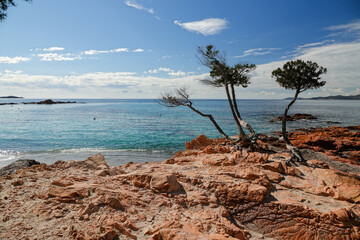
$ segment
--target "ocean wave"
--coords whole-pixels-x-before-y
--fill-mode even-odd
[[[67,161],[68,160],[82,160],[87,158],[95,154],[100,153],[105,157],[107,162],[111,165],[116,165],[123,164],[130,161],[135,162],[142,162],[167,159],[173,155],[171,152],[163,150],[134,149],[117,149],[95,148],[76,148],[72,149],[65,149],[57,150],[22,152],[11,150],[0,150],[0,167],[4,166],[18,159],[33,159],[42,163],[51,164],[59,160]]]
[[[100,153],[108,155],[125,154],[127,153],[132,154],[132,153],[157,154],[168,153],[168,151],[162,150],[140,149],[117,149],[95,148],[75,148],[73,149],[62,149],[54,150],[34,151],[30,151],[22,152],[14,150],[0,150],[0,161],[9,161],[18,159],[24,157],[26,158],[39,155],[43,156],[60,155],[83,154],[89,153],[90,155],[93,154]]]
[[[166,152],[163,150],[159,150],[141,149],[115,149],[97,148],[76,148],[74,149],[69,149],[57,150],[61,153],[81,153],[85,152],[98,153],[105,152],[109,153],[124,152],[144,152],[153,153],[157,153]]]
[[[21,155],[21,152],[12,150],[1,150],[0,148],[0,161],[8,161],[16,159],[17,157]]]

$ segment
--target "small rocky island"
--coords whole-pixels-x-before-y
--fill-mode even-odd
[[[12,96],[0,96],[0,98],[22,98],[24,97]]]
[[[286,119],[286,121],[290,121],[305,120],[310,120],[317,119],[317,117],[310,114],[297,113],[293,115],[288,115]],[[281,121],[283,120],[283,116],[278,116],[271,120],[269,121],[271,122]]]
[[[45,100],[37,102],[30,102],[14,103],[0,103],[0,105],[11,105],[26,104],[24,105],[29,104],[44,104],[48,105],[57,104],[70,104],[79,103],[75,101],[54,101],[50,99],[46,99],[48,100]]]

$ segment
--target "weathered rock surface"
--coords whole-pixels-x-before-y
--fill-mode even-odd
[[[0,176],[6,175],[10,175],[14,173],[18,170],[24,167],[29,167],[33,165],[37,165],[40,164],[40,163],[34,160],[28,159],[20,159],[4,167],[0,168]]]
[[[360,126],[342,127],[334,126],[334,127],[310,129],[296,132],[289,134],[289,138],[294,145],[300,148],[304,148],[311,149],[318,152],[322,152],[333,159],[339,161],[355,164],[360,164]]]
[[[310,114],[295,113],[297,114],[289,115],[287,116],[286,120],[289,121],[306,120],[310,120],[317,119],[317,117]],[[272,120],[269,122],[282,121],[283,117],[284,116],[278,116],[276,117]]]
[[[187,150],[178,153],[166,161],[135,164],[131,163],[117,167],[108,167],[102,155],[95,155],[84,161],[59,161],[51,165],[42,164],[19,170],[13,175],[0,177],[0,239],[187,239],[334,239],[360,239],[360,179],[359,174],[340,171],[317,159],[308,159],[308,165],[288,166],[283,161],[291,156],[286,153],[262,153],[239,150],[224,140],[209,139],[202,135],[186,144]]]

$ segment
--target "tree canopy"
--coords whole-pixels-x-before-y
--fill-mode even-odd
[[[202,64],[210,68],[210,75],[211,79],[203,80],[203,83],[216,87],[222,87],[227,84],[237,86],[247,87],[250,83],[250,78],[249,73],[254,70],[255,70],[256,66],[255,64],[250,64],[246,63],[242,64],[236,64],[232,67],[228,66],[226,62],[225,54],[220,53],[214,46],[208,45],[205,49],[201,47],[198,48],[198,58]]]
[[[310,61],[304,61],[299,59],[294,61],[289,61],[285,63],[282,69],[280,67],[272,72],[272,77],[275,77],[280,86],[286,89],[290,89],[295,90],[300,93],[305,91],[309,89],[314,89],[319,88],[325,85],[326,81],[320,81],[320,75],[326,73],[327,69],[318,65],[317,63]]]
[[[316,63],[311,61],[296,60],[294,61],[289,61],[285,63],[282,69],[280,67],[272,72],[272,77],[275,77],[280,86],[289,89],[296,90],[294,97],[290,103],[287,106],[284,112],[284,115],[282,119],[282,134],[287,147],[292,153],[294,158],[295,158],[299,161],[305,162],[300,151],[295,147],[291,143],[287,136],[286,125],[287,114],[290,108],[295,102],[299,94],[309,89],[314,89],[319,88],[325,85],[326,81],[320,81],[320,75],[326,73],[327,69],[320,66]]]
[[[210,79],[205,79],[201,81],[208,85],[216,87],[224,87],[227,97],[229,105],[235,122],[239,132],[239,137],[241,140],[245,140],[245,134],[242,127],[246,128],[250,133],[251,148],[255,142],[256,144],[257,135],[250,125],[242,119],[237,105],[237,101],[236,97],[235,88],[237,86],[247,87],[250,83],[250,77],[249,73],[257,67],[253,64],[237,64],[231,67],[226,62],[225,54],[221,53],[211,45],[206,46],[206,48],[198,47],[198,54],[197,56],[201,63],[209,68],[210,68]]]
[[[7,11],[9,6],[16,6],[15,2],[13,1],[15,0],[0,0],[0,22],[2,22],[7,16],[6,10]],[[30,0],[23,0],[26,1],[32,1]]]

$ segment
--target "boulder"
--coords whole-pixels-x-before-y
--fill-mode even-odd
[[[101,166],[106,166],[104,167],[108,168],[108,166],[103,155],[99,153],[97,154],[96,154],[83,161],[87,166],[87,167],[92,168],[97,168]],[[102,167],[97,170],[105,170]]]
[[[16,171],[25,167],[29,167],[35,165],[39,165],[40,163],[34,160],[30,159],[20,159],[6,166],[1,168],[0,171],[0,176],[9,175],[10,175],[16,172]]]
[[[45,100],[44,100],[37,103],[38,104],[54,104],[55,102],[53,100],[49,99]]]
[[[171,193],[171,192],[180,190],[180,185],[176,178],[175,174],[163,173],[160,172],[153,175],[151,179],[150,186],[151,190],[155,192]]]
[[[200,134],[197,138],[192,140],[193,141],[187,142],[186,143],[186,149],[188,150],[203,149],[208,146],[212,144],[214,140],[208,138],[204,135]]]

